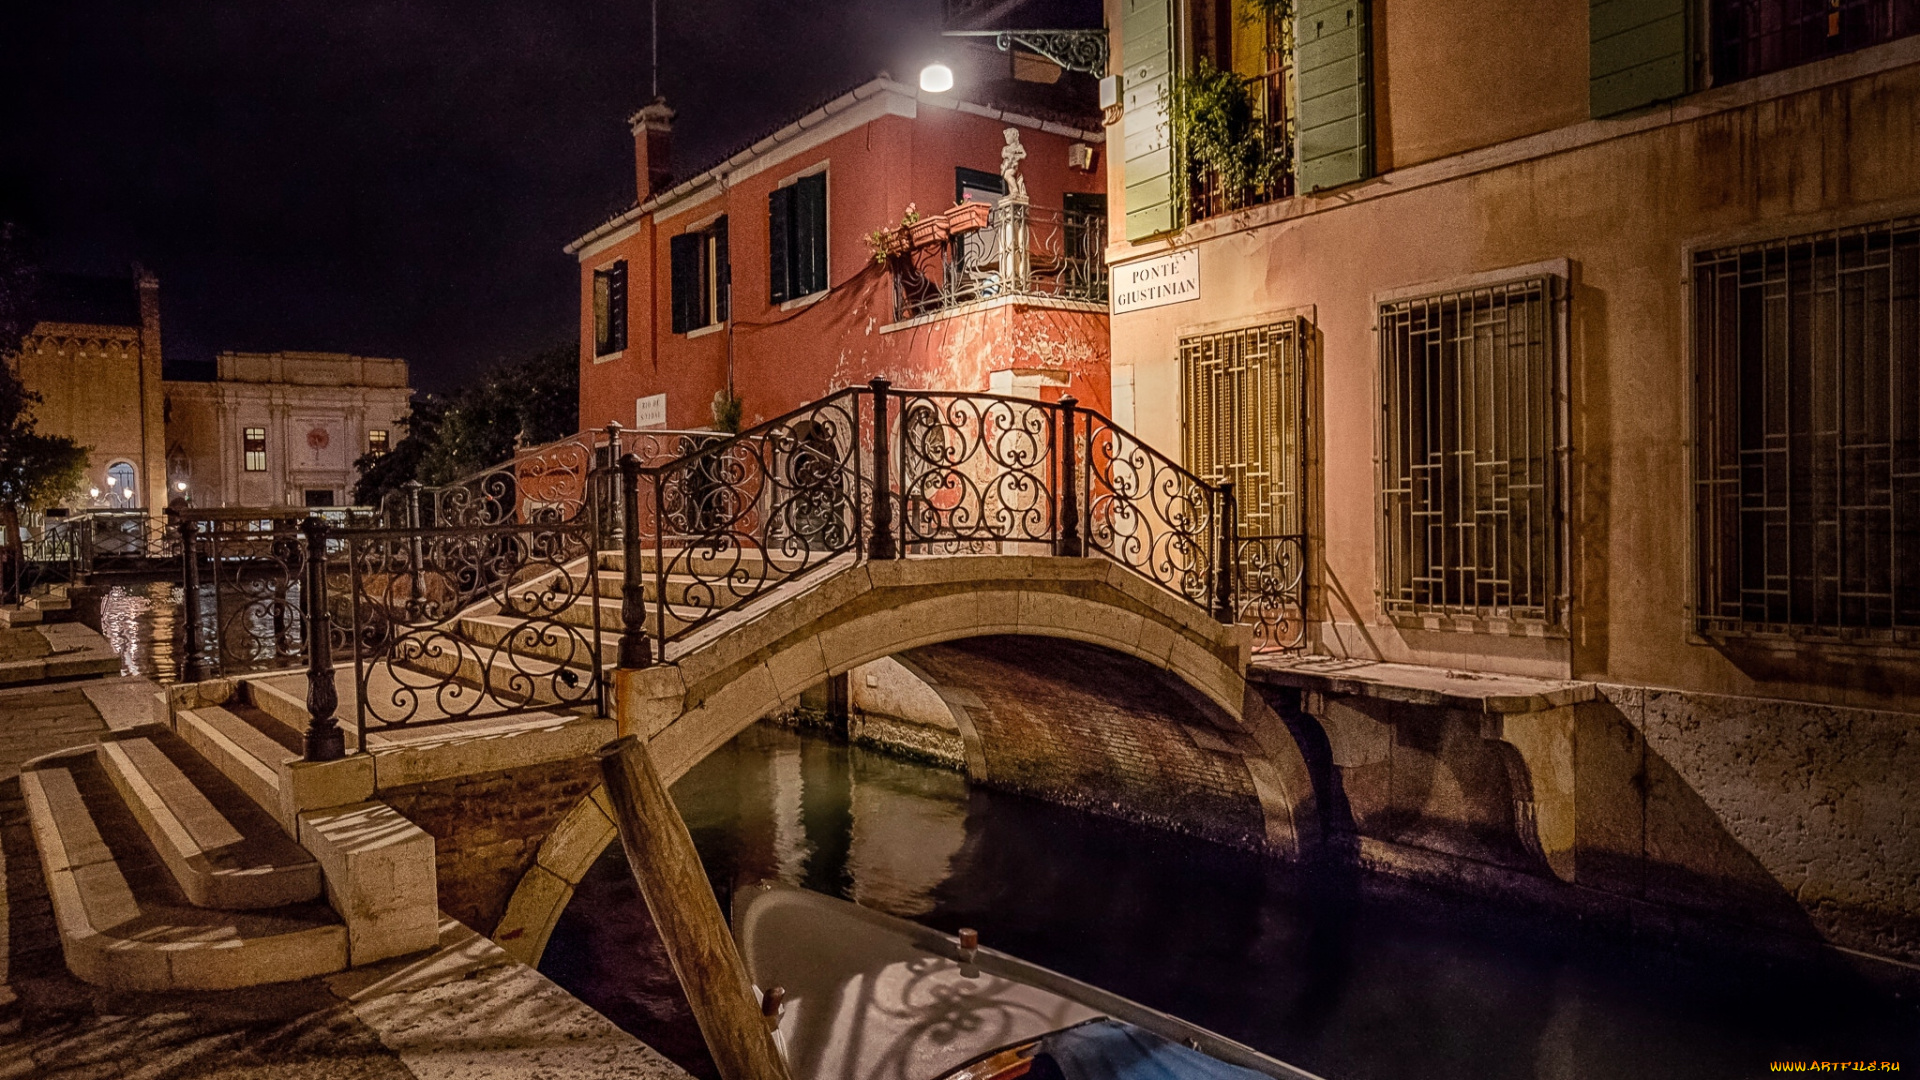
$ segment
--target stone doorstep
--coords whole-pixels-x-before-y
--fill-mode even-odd
[[[240,912],[198,907],[186,900],[139,829],[100,823],[116,794],[90,747],[32,761],[19,777],[69,970],[85,981],[110,988],[145,991],[222,990],[318,976],[345,970],[348,959],[347,927],[322,903],[287,905],[270,912]]]
[[[1465,672],[1418,665],[1385,663],[1318,656],[1290,657],[1255,656],[1248,670],[1248,681],[1270,685],[1491,714],[1509,714],[1539,712],[1593,700],[1599,695],[1595,683],[1570,680],[1548,680],[1519,676]]]
[[[17,606],[0,607],[0,628],[17,628],[42,624],[45,615],[37,608]]]
[[[102,742],[97,749],[108,775],[184,893],[196,906],[232,909],[262,909],[319,898],[322,888],[320,866],[244,793],[204,761],[195,761],[192,749],[176,735],[162,727],[141,735]]]

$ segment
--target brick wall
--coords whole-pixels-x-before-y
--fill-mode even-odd
[[[907,655],[965,709],[978,734],[986,763],[985,783],[1099,813],[1134,820],[1256,849],[1264,844],[1263,814],[1244,760],[1204,733],[1210,722],[1204,710],[1163,673],[1138,660],[1089,645],[1054,639],[996,635],[910,650]]]
[[[598,764],[589,756],[385,790],[380,797],[435,838],[437,849],[439,903],[444,912],[489,935],[498,924],[511,895],[533,863],[541,845],[560,819],[601,781]]]

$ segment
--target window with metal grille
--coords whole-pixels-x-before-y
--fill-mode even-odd
[[[1716,83],[1723,83],[1787,68],[1920,32],[1920,5],[1910,0],[1710,0],[1709,19],[1712,41],[1712,71]]]
[[[1180,345],[1185,399],[1185,457],[1187,468],[1210,483],[1234,482],[1240,535],[1244,537],[1301,533],[1304,515],[1302,438],[1305,425],[1304,365],[1302,356],[1303,322],[1295,318],[1233,331],[1183,338]]]
[[[243,433],[243,471],[267,471],[266,435],[266,429],[258,427],[247,427]]]
[[[1559,276],[1539,275],[1497,285],[1384,303],[1379,312],[1382,401],[1382,593],[1389,615],[1423,618],[1432,616],[1551,625],[1562,622],[1558,472],[1565,445],[1560,409],[1563,288]]]
[[[1703,633],[1920,643],[1920,217],[1698,254],[1693,259],[1697,435],[1698,625]]]

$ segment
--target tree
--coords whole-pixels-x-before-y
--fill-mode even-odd
[[[521,438],[534,445],[560,439],[576,431],[578,412],[578,343],[552,346],[523,359],[497,361],[484,369],[479,380],[445,400],[424,395],[413,402],[405,437],[385,456],[364,455],[355,464],[362,474],[353,494],[357,503],[370,506],[411,479],[437,486],[509,460]]]
[[[64,499],[84,481],[89,450],[64,437],[37,433],[31,407],[39,402],[39,395],[27,390],[18,378],[10,361],[0,361],[0,600],[17,600],[17,584],[25,556],[20,546],[20,518],[22,509],[36,509]]]
[[[0,600],[16,599],[17,585],[24,555],[20,547],[20,518],[22,509],[34,509],[62,499],[84,481],[88,451],[67,438],[40,434],[35,429],[33,407],[41,401],[39,395],[27,389],[16,374],[13,359],[25,335],[32,330],[40,275],[38,249],[29,232],[12,219],[0,218]]]

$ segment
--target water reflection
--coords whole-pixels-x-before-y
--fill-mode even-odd
[[[1636,947],[1549,917],[1452,897],[1389,879],[1299,872],[1239,852],[1026,799],[969,787],[952,773],[765,727],[753,729],[693,770],[673,790],[718,889],[767,876],[829,892],[945,930],[976,926],[987,943],[1182,1016],[1334,1080],[1752,1076],[1783,1058],[1920,1060],[1920,1009],[1839,969]],[[616,844],[587,875],[553,935],[542,970],[622,1025],[699,1071],[703,1055]]]
[[[182,588],[178,584],[163,581],[110,586],[101,597],[99,631],[123,661],[122,675],[142,675],[163,683],[173,682],[177,678]]]

